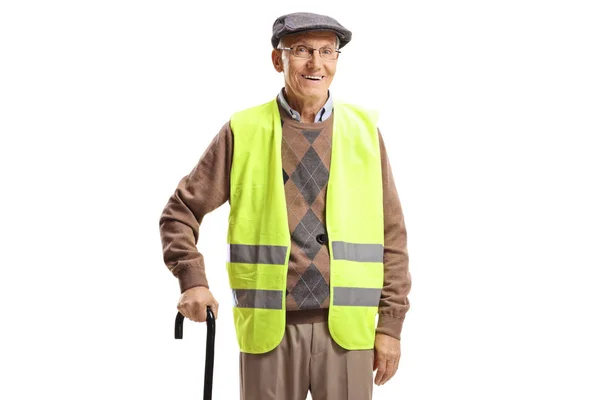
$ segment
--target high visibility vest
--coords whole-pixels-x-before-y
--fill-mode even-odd
[[[248,353],[265,353],[275,348],[282,340],[285,328],[286,288],[291,239],[288,223],[281,154],[282,128],[277,102],[275,100],[234,114],[230,121],[235,143],[230,178],[230,209],[227,238],[227,269],[234,302],[233,315],[240,351]],[[325,210],[330,258],[330,301],[328,323],[331,336],[341,347],[349,350],[370,349],[374,347],[375,321],[383,285],[383,261],[384,239],[383,198],[380,150],[377,126],[377,113],[334,100],[334,113],[331,158]]]

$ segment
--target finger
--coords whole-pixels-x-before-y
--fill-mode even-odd
[[[183,307],[181,303],[178,303],[177,306],[178,311],[186,318],[187,318],[186,312]]]
[[[394,364],[395,364],[394,360],[387,360],[386,365],[386,369],[384,374],[382,378],[381,385],[385,384],[394,374],[395,373],[394,368]]]
[[[188,313],[183,303],[179,302],[177,305],[177,308],[180,313],[186,318],[190,318],[188,317]]]
[[[392,368],[392,372],[389,379],[391,379],[397,373],[399,366],[399,362],[400,356],[398,355],[394,360],[393,366]]]
[[[381,382],[384,375],[386,371],[386,367],[387,363],[384,359],[379,358],[377,361],[377,372],[374,381],[376,385],[381,385]]]
[[[195,317],[193,314],[193,312],[189,304],[186,303],[181,306],[181,311],[184,316],[190,320],[194,321]]]
[[[182,314],[186,316],[185,317],[191,321],[195,321],[196,319],[196,315],[194,314],[194,310],[189,303],[186,303],[182,306],[181,307],[183,310]]]
[[[196,322],[198,318],[196,311],[196,310],[193,303],[186,302],[186,303],[182,305],[182,307],[185,311],[184,315],[189,319],[192,321]]]
[[[198,302],[199,303],[195,303],[196,313],[198,319],[197,322],[205,322],[207,318],[207,312],[206,305],[202,304]]]
[[[218,304],[215,299],[210,305],[212,311],[214,315],[215,321],[218,317],[218,312],[219,304]]]

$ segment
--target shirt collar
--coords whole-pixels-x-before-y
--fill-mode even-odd
[[[316,113],[314,122],[321,122],[327,120],[331,116],[333,108],[333,100],[328,89],[328,98],[322,109]],[[279,103],[288,113],[294,120],[300,122],[300,114],[295,110],[291,108],[285,98],[284,93],[284,88],[282,88],[277,97]]]

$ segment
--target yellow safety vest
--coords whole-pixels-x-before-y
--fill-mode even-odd
[[[248,353],[265,353],[275,348],[282,340],[285,328],[286,284],[291,245],[281,158],[282,128],[276,99],[267,103],[234,114],[230,121],[235,143],[230,178],[230,209],[227,239],[227,268],[234,301],[233,315],[240,351]],[[381,163],[376,113],[345,103],[334,101],[332,148],[325,212],[330,254],[330,304],[328,322],[331,336],[342,347],[349,350],[372,349],[374,345],[375,319],[383,285],[383,265],[384,231]]]

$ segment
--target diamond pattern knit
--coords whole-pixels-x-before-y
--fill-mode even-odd
[[[288,282],[286,295],[286,309],[291,310],[303,310],[329,307],[329,256],[328,243],[319,243],[316,236],[326,234],[325,217],[325,201],[329,172],[331,150],[332,118],[320,123],[300,123],[286,116],[285,111],[280,110],[282,117],[282,157],[284,184],[287,204],[289,227],[291,234],[291,254],[288,266]]]

